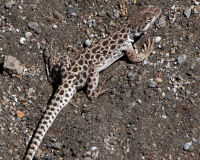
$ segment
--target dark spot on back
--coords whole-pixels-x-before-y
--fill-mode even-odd
[[[33,144],[37,145],[37,142],[35,141],[34,140]]]
[[[96,78],[94,78],[93,80],[95,83],[96,79]]]
[[[115,40],[118,38],[118,34],[116,34],[111,38]]]
[[[64,88],[68,88],[68,84],[64,84]]]
[[[101,53],[103,54],[107,54],[107,52],[109,51],[105,50]]]
[[[87,70],[87,66],[85,64],[83,67],[84,70]]]
[[[90,83],[91,82],[91,78],[89,77],[87,81]]]
[[[72,70],[73,72],[77,72],[78,70],[77,66],[76,68],[75,66]]]
[[[111,41],[110,44],[116,43],[115,42],[115,41]]]
[[[83,77],[86,78],[87,78],[87,76],[86,72],[83,72]]]
[[[128,37],[126,33],[124,36],[125,39]]]
[[[60,95],[63,95],[64,94],[64,90],[61,90],[60,93]]]
[[[67,97],[69,97],[69,94],[67,93],[64,95]]]
[[[89,62],[90,66],[93,62],[94,61],[90,60]]]
[[[46,125],[48,123],[45,121],[41,122]]]
[[[131,28],[131,25],[130,22],[127,26],[127,28]]]
[[[77,75],[76,79],[79,80],[80,79],[80,75]],[[76,81],[75,79],[74,81]]]
[[[100,49],[100,46],[98,46],[92,49],[93,54],[94,52],[95,54],[97,50]]]
[[[70,79],[74,78],[74,75],[69,75],[68,79]]]
[[[93,77],[95,75],[92,73],[90,73],[90,76]],[[94,73],[94,70],[93,71]]]
[[[123,33],[127,32],[125,31],[127,30],[123,28],[120,32]]]
[[[89,90],[87,90],[87,93],[90,94],[92,92]]]
[[[91,85],[87,86],[91,89],[94,87]]]
[[[81,58],[78,62],[79,65],[82,65],[83,64],[83,60]]]
[[[94,46],[92,45],[88,46],[88,48],[90,49]]]
[[[120,44],[124,42],[123,40],[119,40],[118,43]]]
[[[109,48],[112,50],[114,50],[116,47],[116,45],[113,45]]]
[[[85,56],[86,59],[89,59],[90,58],[90,54],[86,53]]]
[[[97,54],[96,57],[96,59],[99,59],[100,58],[100,54]]]
[[[52,113],[50,112],[46,113],[49,115],[52,115]]]
[[[106,40],[102,42],[103,47],[104,46],[108,45],[109,41],[107,40]]]
[[[57,101],[60,100],[60,97],[57,97],[56,99]]]

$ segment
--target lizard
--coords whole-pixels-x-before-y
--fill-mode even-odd
[[[52,124],[61,110],[66,106],[79,89],[84,88],[82,87],[87,86],[87,90],[86,92],[89,100],[93,101],[101,93],[102,87],[99,83],[99,73],[105,69],[116,61],[123,56],[126,55],[131,62],[140,62],[147,58],[153,50],[154,39],[148,38],[148,44],[144,51],[138,53],[134,50],[133,45],[138,38],[142,37],[147,31],[155,22],[158,18],[161,13],[161,9],[157,7],[149,6],[141,6],[138,11],[135,11],[127,20],[124,24],[120,26],[118,31],[107,37],[96,42],[88,47],[80,54],[74,59],[70,59],[67,55],[64,55],[57,65],[60,71],[61,77],[62,78],[59,86],[47,108],[45,113],[40,121],[38,126],[28,146],[28,149],[24,158],[24,160],[32,160],[40,145],[45,135],[49,128]]]

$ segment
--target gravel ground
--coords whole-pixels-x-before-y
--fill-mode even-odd
[[[47,79],[43,55],[45,49],[52,45],[52,54],[67,54],[72,58],[82,51],[84,47],[103,37],[113,33],[130,13],[139,6],[144,5],[159,6],[162,10],[162,14],[158,22],[139,43],[139,45],[146,41],[147,37],[154,37],[157,41],[154,51],[148,59],[141,63],[131,64],[125,56],[101,73],[101,79],[109,75],[113,76],[106,83],[107,93],[98,97],[93,104],[89,101],[83,90],[78,93],[71,102],[58,116],[46,135],[36,155],[36,159],[58,160],[81,159],[87,160],[91,159],[108,160],[112,159],[121,160],[145,159],[166,160],[170,159],[175,160],[200,160],[200,48],[200,1],[194,0],[139,0],[62,0],[58,1],[36,0],[31,1],[7,0],[1,0],[0,5],[0,112],[0,160],[23,159],[30,138],[41,117],[52,94],[53,88]],[[6,67],[14,68],[8,71]]]

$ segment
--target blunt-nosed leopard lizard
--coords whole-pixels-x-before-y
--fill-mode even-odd
[[[160,8],[149,6],[144,6],[139,8],[137,12],[133,13],[126,22],[126,23],[121,26],[118,31],[108,37],[97,42],[85,49],[85,50],[82,54],[78,55],[76,59],[72,60],[65,55],[61,61],[60,66],[60,71],[62,79],[60,85],[57,90],[48,107],[30,143],[29,148],[26,155],[25,160],[32,160],[36,152],[46,133],[59,113],[69,102],[78,89],[80,89],[86,85],[87,85],[87,94],[89,99],[93,100],[99,95],[101,90],[101,85],[98,86],[99,80],[99,73],[106,68],[116,61],[125,54],[131,62],[140,62],[150,55],[153,49],[154,39],[151,43],[149,38],[148,40],[148,44],[146,49],[141,53],[136,54],[133,48],[132,44],[136,38],[141,37],[154,23],[158,18],[161,12]]]

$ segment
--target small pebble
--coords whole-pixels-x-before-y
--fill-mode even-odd
[[[156,79],[155,77],[155,81],[158,83],[162,83],[163,81],[161,78],[157,77]]]
[[[194,1],[196,2],[194,2],[196,6],[200,5],[200,2]]]
[[[177,62],[178,60],[178,64],[180,64],[184,63],[187,57],[187,55],[185,54],[183,54],[179,56]]]
[[[51,144],[51,148],[56,149],[61,149],[62,145],[61,143],[57,142]]]
[[[173,98],[173,95],[169,95],[166,97],[170,100],[174,99]]]
[[[20,40],[20,44],[25,44],[26,38],[25,37],[21,37]]]
[[[34,31],[35,32],[39,34],[41,32],[41,28],[39,28],[39,26],[37,22],[29,22],[28,25],[28,27]]]
[[[5,56],[4,64],[3,66],[4,70],[8,71],[8,73],[13,74],[13,73],[16,74],[21,74],[23,72],[24,68],[24,66],[20,64],[22,63],[14,57],[12,56],[7,55],[9,56]]]
[[[118,10],[114,12],[114,17],[117,18],[120,16],[120,12]]]
[[[34,30],[38,27],[38,23],[36,22],[29,22],[28,25],[29,28]]]
[[[174,88],[172,90],[175,94],[177,90],[178,89]]]
[[[91,147],[91,151],[97,150],[99,148],[95,147]]]
[[[196,64],[194,63],[192,63],[190,67],[190,70],[194,70]]]
[[[25,34],[25,38],[28,39],[32,36],[32,33],[30,32],[26,32]]]
[[[57,19],[62,19],[62,16],[58,11],[54,10],[52,14],[53,14],[53,16]]]
[[[157,24],[157,26],[158,28],[162,28],[166,26],[166,21],[164,16],[162,16],[159,20]]]
[[[136,102],[140,104],[142,104],[141,98],[140,100],[139,98]]]
[[[186,10],[185,8],[184,15],[188,18],[189,18],[191,13],[191,8],[187,8]]]
[[[161,37],[160,36],[156,36],[158,37],[155,37],[155,43],[157,43],[161,41]]]
[[[155,88],[157,86],[157,82],[155,81],[151,81],[149,84],[150,89],[151,88]]]
[[[20,118],[24,117],[24,112],[20,111],[17,111],[17,116]]]
[[[52,27],[53,29],[57,29],[57,25],[54,24]]]
[[[86,46],[90,46],[91,44],[91,40],[88,39],[84,42]]]
[[[187,151],[189,151],[190,147],[192,146],[192,142],[188,142],[184,144],[183,149]]]
[[[10,1],[5,4],[5,8],[8,9],[12,7],[16,2],[12,0]]]
[[[74,16],[76,16],[78,12],[78,10],[79,9],[70,7],[66,9],[68,10],[66,11],[67,15]]]
[[[162,115],[162,118],[165,119],[168,117],[166,115]]]

